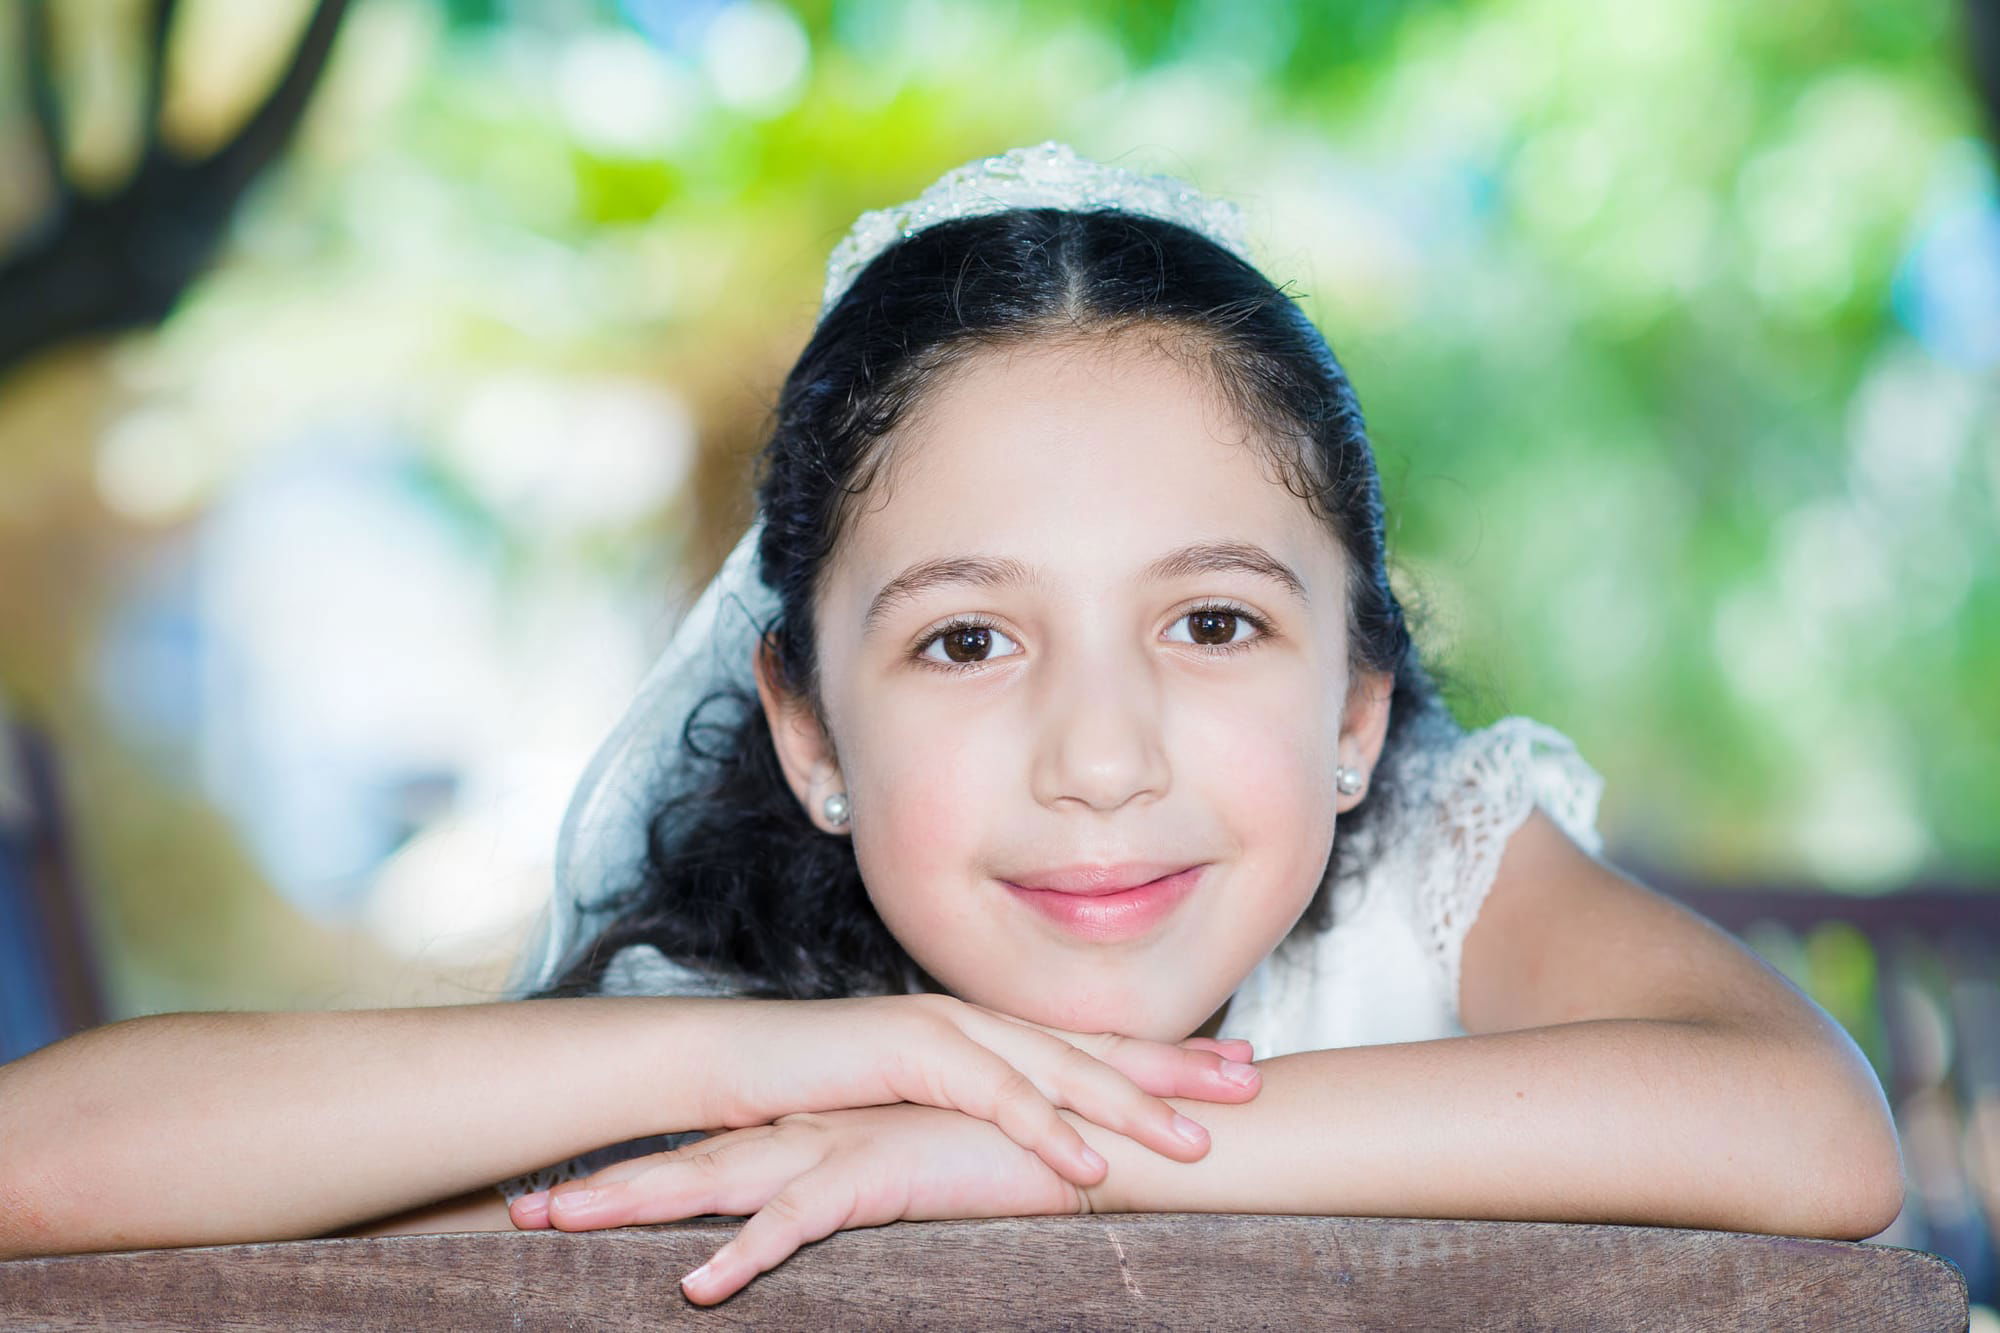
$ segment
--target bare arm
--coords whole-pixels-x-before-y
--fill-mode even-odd
[[[291,1239],[354,1228],[493,1218],[476,1195],[495,1181],[608,1144],[657,1134],[765,1125],[782,1114],[916,1101],[987,1119],[1066,1177],[1100,1178],[1059,1104],[1182,1160],[1207,1150],[1177,1137],[1166,1095],[1239,1102],[1255,1092],[1225,1079],[1216,1049],[1036,1028],[945,996],[907,995],[806,1000],[704,997],[584,997],[431,1008],[334,1012],[173,1014],[128,1020],[74,1036],[0,1069],[0,1256]]]
[[[1213,1152],[1192,1165],[1165,1161],[1081,1126],[1112,1168],[1091,1202],[1105,1211],[1246,1211],[1618,1222],[1858,1239],[1874,1235],[1894,1221],[1903,1200],[1901,1153],[1882,1088],[1855,1043],[1829,1016],[1725,932],[1591,858],[1537,810],[1510,840],[1487,900],[1465,938],[1459,1005],[1467,1037],[1299,1053],[1261,1062],[1265,1090],[1252,1104],[1187,1109],[1211,1128]]]
[[[1837,1062],[1821,1054],[1733,1031],[1668,1021],[1603,1020],[1503,1033],[1299,1053],[1262,1061],[1263,1092],[1248,1105],[1182,1108],[1209,1126],[1213,1150],[1194,1164],[1168,1161],[1072,1119],[1111,1164],[1104,1184],[1088,1191],[1096,1211],[1201,1211],[1607,1222],[1860,1239],[1891,1223],[1902,1201],[1893,1139]]]
[[[587,997],[430,1008],[287,1013],[186,1013],[132,1019],[84,1032],[0,1068],[0,1256],[309,1237],[445,1199],[608,1143],[717,1124],[703,1101],[713,1081],[697,1072],[716,1069],[717,1006],[764,1002],[689,997]]]
[[[506,1202],[496,1188],[478,1188],[459,1196],[409,1210],[390,1217],[375,1219],[330,1233],[332,1238],[457,1233],[479,1231],[516,1231]]]

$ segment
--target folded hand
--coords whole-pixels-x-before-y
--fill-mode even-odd
[[[585,1178],[516,1200],[509,1212],[522,1229],[584,1230],[662,1222],[713,1214],[750,1217],[735,1237],[683,1281],[684,1292],[698,1306],[718,1303],[807,1244],[840,1230],[899,1221],[1090,1212],[1089,1192],[1067,1181],[987,1121],[955,1111],[906,1104],[788,1115],[772,1124],[729,1131],[668,1152],[619,1162]]]

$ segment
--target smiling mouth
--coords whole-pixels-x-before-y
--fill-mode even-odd
[[[1012,895],[1065,932],[1097,943],[1137,938],[1150,933],[1191,896],[1204,874],[1207,865],[1197,865],[1127,888],[1088,892],[1031,888],[1002,880]]]
[[[1016,888],[1038,891],[1051,891],[1084,896],[1103,896],[1138,888],[1195,868],[1196,863],[1174,862],[1126,862],[1113,864],[1081,864],[1002,881]]]

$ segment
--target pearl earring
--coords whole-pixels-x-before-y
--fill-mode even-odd
[[[850,810],[849,801],[845,793],[835,793],[827,797],[823,805],[823,810],[828,822],[836,826],[844,824],[848,821]]]
[[[1338,790],[1343,794],[1350,795],[1360,792],[1365,784],[1365,777],[1360,771],[1342,766],[1336,768],[1336,782]]]

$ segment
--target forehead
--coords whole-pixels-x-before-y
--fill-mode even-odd
[[[1092,345],[1039,344],[982,351],[950,373],[886,440],[885,464],[843,534],[827,588],[864,599],[912,561],[964,554],[1014,557],[1094,584],[1125,576],[1168,550],[1199,540],[1257,542],[1330,596],[1342,565],[1336,541],[1303,500],[1283,485],[1264,444],[1203,378],[1171,354],[1141,339],[1128,338]]]

